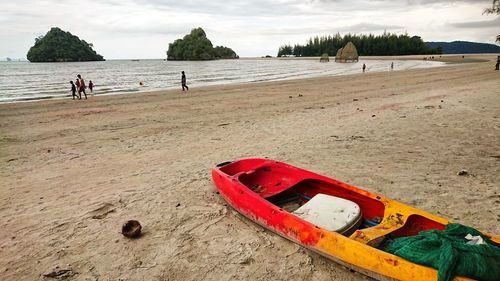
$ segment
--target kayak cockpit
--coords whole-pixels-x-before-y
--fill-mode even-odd
[[[326,230],[339,233],[359,242],[375,246],[389,236],[398,237],[416,235],[419,231],[431,229],[444,229],[445,223],[434,221],[419,214],[417,210],[402,204],[398,205],[392,201],[353,186],[307,171],[276,161],[265,159],[248,159],[231,163],[227,163],[217,168],[228,177],[244,186],[267,202],[317,227],[321,227]],[[353,215],[354,219],[348,222],[342,227],[330,229],[320,222],[325,219],[330,222],[345,215],[336,211],[334,207],[326,208],[327,213],[319,214],[326,203],[318,203],[313,200],[316,196],[327,197],[330,202],[350,202],[359,207],[359,215]],[[312,219],[308,216],[301,215],[301,208],[318,213],[319,220]]]
[[[305,179],[283,191],[270,197],[266,198],[267,201],[293,214],[303,206],[316,197],[325,195],[343,199],[358,205],[360,209],[360,220],[355,223],[351,222],[349,231],[344,232],[340,231],[335,231],[341,234],[359,242],[373,246],[377,246],[387,238],[392,237],[412,236],[423,230],[436,229],[444,230],[445,224],[427,218],[417,213],[407,213],[394,202],[390,202],[379,196],[374,195],[367,192],[361,193],[349,186],[345,187],[342,183],[330,182],[319,179]],[[325,215],[331,219],[334,214]],[[305,220],[316,225],[315,221]]]

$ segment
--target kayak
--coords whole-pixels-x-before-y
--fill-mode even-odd
[[[219,193],[233,208],[247,218],[269,230],[306,248],[363,274],[379,280],[437,280],[437,269],[417,264],[382,250],[381,246],[389,239],[412,236],[426,230],[444,230],[449,222],[445,219],[390,199],[330,178],[280,162],[268,159],[252,158],[218,164],[212,171],[212,178]],[[483,234],[498,244],[500,239],[487,234]],[[456,277],[455,280],[472,280],[464,277]]]

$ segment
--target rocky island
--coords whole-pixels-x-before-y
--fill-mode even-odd
[[[104,58],[95,51],[92,44],[80,39],[76,36],[71,34],[70,32],[66,32],[54,26],[45,36],[41,36],[35,39],[35,44],[30,49],[27,54],[27,59],[31,62],[67,62],[90,61],[104,61]]]
[[[167,60],[204,60],[227,59],[237,59],[240,57],[230,48],[221,46],[217,46],[214,48],[211,42],[207,37],[205,32],[201,27],[191,30],[190,34],[185,35],[182,39],[178,39],[171,43],[170,42],[167,54]]]

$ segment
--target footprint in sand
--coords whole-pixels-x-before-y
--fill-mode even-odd
[[[114,212],[115,210],[115,208],[113,204],[109,203],[105,203],[101,205],[101,206],[94,210],[88,213],[88,215],[90,215],[92,219],[101,219],[105,218],[108,214]]]

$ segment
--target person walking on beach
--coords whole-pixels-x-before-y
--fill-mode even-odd
[[[183,71],[181,72],[182,76],[181,77],[182,91],[189,90],[188,86],[186,84],[186,79],[185,72]]]
[[[89,89],[91,92],[92,93],[93,93],[93,89],[94,85],[92,81],[93,80],[89,80],[89,84],[88,85]]]
[[[363,66],[362,69],[364,73],[366,69],[366,66],[363,62]]]
[[[76,86],[73,81],[70,81],[71,87],[72,97],[74,101],[77,96],[76,95]]]
[[[395,63],[391,62],[391,72],[394,68],[394,64]]]
[[[81,99],[81,93],[83,92],[86,100],[87,98],[87,94],[86,96],[85,87],[86,89],[85,83],[83,79],[79,73],[77,76],[79,83],[79,90],[78,88],[79,99]]]
[[[498,56],[497,61],[495,66],[495,70],[499,70],[500,66],[500,56]]]

